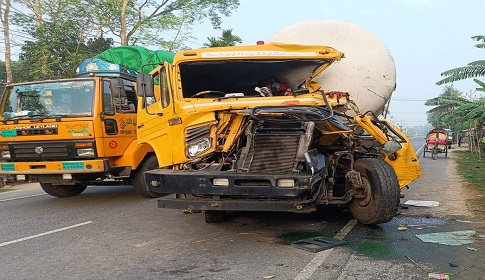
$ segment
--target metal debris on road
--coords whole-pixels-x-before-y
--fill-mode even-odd
[[[345,244],[345,241],[331,238],[319,237],[314,237],[306,239],[305,239],[292,242],[291,246],[308,251],[315,253],[335,247],[340,246]]]

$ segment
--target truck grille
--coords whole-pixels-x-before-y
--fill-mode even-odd
[[[204,137],[209,137],[210,135],[210,133],[211,125],[200,126],[202,127],[191,128],[186,130],[186,135],[185,139],[186,143],[190,143]]]
[[[17,143],[10,144],[9,146],[11,154],[11,161],[27,161],[34,160],[32,161],[51,160],[61,160],[72,159],[76,157],[76,152],[73,141],[60,141],[56,142],[51,142]]]

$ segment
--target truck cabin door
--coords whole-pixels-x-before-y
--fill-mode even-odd
[[[137,94],[139,98],[138,113],[137,138],[139,144],[143,143],[147,143],[154,149],[161,166],[168,166],[172,165],[172,138],[170,132],[172,128],[169,122],[173,117],[174,110],[172,90],[170,86],[170,78],[167,70],[170,66],[166,62],[159,70],[150,74],[139,74],[137,81]]]
[[[121,78],[115,77],[113,78],[107,78],[103,80],[103,96],[102,100],[103,116],[103,146],[106,157],[117,156],[123,155],[125,151],[132,141],[136,141],[136,126],[137,122],[136,107],[136,96],[134,82]]]

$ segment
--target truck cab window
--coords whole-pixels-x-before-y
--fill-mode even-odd
[[[103,96],[102,105],[103,111],[109,113],[113,113],[115,112],[112,95],[110,87],[109,81],[105,80],[103,82]]]
[[[165,108],[169,106],[170,104],[170,97],[168,83],[168,79],[165,68],[162,68],[161,73],[161,79],[160,94],[163,108]]]

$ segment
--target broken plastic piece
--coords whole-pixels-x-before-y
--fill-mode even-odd
[[[446,232],[414,235],[419,239],[424,242],[431,243],[435,243],[444,245],[455,246],[467,244],[474,243],[474,241],[471,237],[475,235],[475,231],[472,230],[462,231]]]
[[[431,207],[435,207],[439,206],[439,202],[435,201],[431,201],[415,200],[409,200],[404,203],[406,205],[416,206]]]
[[[431,279],[442,279],[449,280],[450,278],[451,277],[447,274],[441,273],[428,273],[428,277]]]
[[[321,237],[315,237],[311,238],[295,241],[291,243],[291,245],[297,248],[312,252],[317,252],[329,249],[335,247],[340,246],[345,244],[345,242],[346,241],[329,238]]]

